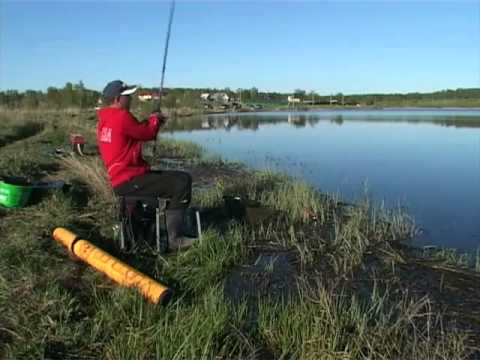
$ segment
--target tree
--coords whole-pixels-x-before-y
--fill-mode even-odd
[[[49,87],[47,90],[47,96],[46,94],[47,101],[47,105],[50,107],[60,108],[62,105],[61,93],[60,93],[59,89],[58,89],[54,87]]]
[[[231,87],[225,87],[224,90],[225,93],[229,94],[229,95],[233,93],[231,89],[229,88]]]
[[[299,99],[303,100],[306,94],[306,91],[301,89],[297,89],[294,92],[294,96],[297,98],[301,98]]]
[[[65,108],[72,107],[74,104],[74,95],[73,84],[69,82],[67,82],[64,87],[62,91],[62,106]]]
[[[252,87],[250,90],[250,100],[253,101],[257,100],[258,94],[258,89],[256,87]]]
[[[85,87],[82,81],[80,80],[78,84],[75,84],[73,88],[74,90],[74,104],[78,105],[81,109],[82,108],[86,106]]]
[[[184,93],[182,99],[182,105],[188,107],[193,108],[197,106],[199,106],[200,100],[200,98],[195,92],[191,91],[184,91]]]
[[[16,90],[7,90],[7,91],[3,93],[2,100],[0,103],[0,105],[6,106],[8,108],[12,109],[18,107],[19,107],[20,103],[21,97],[20,93]]]
[[[238,88],[236,92],[238,97],[239,102],[241,103],[243,100],[244,102],[244,100],[242,96],[243,89],[242,88]]]
[[[241,98],[242,102],[248,102],[252,99],[251,95],[251,91],[247,90],[241,89]]]
[[[26,90],[23,98],[22,105],[24,107],[31,109],[37,108],[39,104],[39,98],[41,94],[39,91],[39,95],[36,91],[30,90]]]
[[[162,104],[167,108],[175,108],[177,103],[177,98],[173,92],[169,91],[169,93],[165,96],[162,99]]]

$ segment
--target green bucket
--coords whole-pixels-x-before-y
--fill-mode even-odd
[[[33,187],[27,182],[21,179],[12,178],[8,178],[0,181],[0,205],[9,208],[16,208],[23,207],[27,203],[32,192]]]

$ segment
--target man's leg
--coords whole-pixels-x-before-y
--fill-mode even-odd
[[[131,195],[146,196],[170,198],[169,209],[187,208],[191,200],[192,177],[187,173],[180,171],[152,171],[152,172],[133,178],[132,180],[115,188],[115,192],[119,195]]]

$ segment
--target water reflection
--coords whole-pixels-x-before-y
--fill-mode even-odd
[[[172,137],[196,142],[227,159],[243,162],[252,167],[260,169],[269,168],[298,176],[324,191],[338,193],[346,200],[356,201],[364,189],[364,182],[368,181],[374,199],[394,206],[399,201],[407,206],[419,225],[425,230],[422,241],[427,244],[434,244],[471,249],[480,246],[480,223],[478,219],[480,212],[480,111],[412,110],[408,111],[391,110],[387,111],[337,111],[224,114],[193,118],[171,119],[169,129]]]
[[[289,113],[288,116],[288,120],[287,118],[288,123],[294,126],[295,127],[304,127],[306,124],[306,116],[301,114],[293,113]]]
[[[241,130],[258,130],[261,124],[263,125],[270,124],[282,123],[289,120],[279,117],[272,117],[260,118],[256,115],[222,114],[217,114],[213,115],[207,115],[199,117],[183,118],[171,118],[168,123],[167,131],[178,131],[201,130],[224,129],[228,131],[233,128]]]
[[[331,120],[331,122],[341,126],[343,124],[344,120],[342,115],[336,115],[338,116],[334,116]]]
[[[329,122],[340,126],[347,122],[359,121],[368,122],[395,122],[416,124],[425,123],[448,127],[465,128],[480,128],[480,111],[428,110],[375,110],[367,111],[363,110],[349,111],[326,111],[315,112],[281,112],[217,114],[186,118],[171,118],[168,124],[167,131],[182,131],[201,130],[224,129],[228,131],[233,128],[240,130],[257,130],[262,126],[284,123],[288,123],[295,128],[302,128],[308,125],[312,127],[322,121]]]

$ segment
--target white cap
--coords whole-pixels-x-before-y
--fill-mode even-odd
[[[131,87],[126,89],[121,92],[121,95],[130,95],[136,92],[138,88],[137,86],[133,86],[135,87]]]

